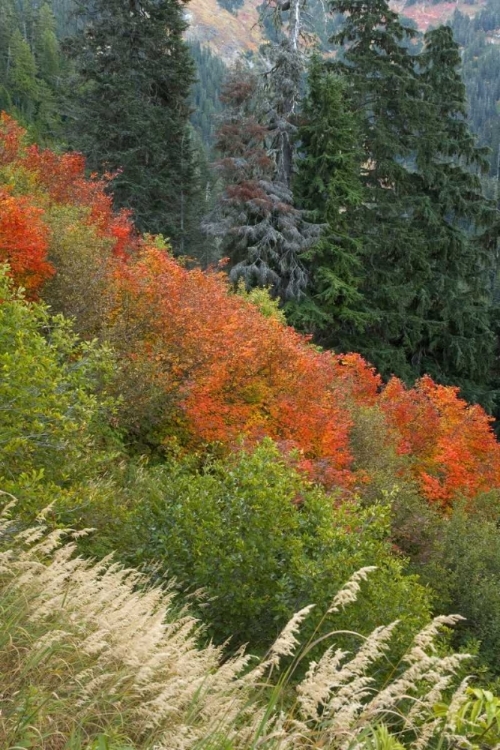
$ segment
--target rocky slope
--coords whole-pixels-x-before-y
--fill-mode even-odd
[[[226,62],[233,62],[238,55],[256,51],[262,40],[261,30],[259,26],[259,16],[257,8],[263,0],[246,0],[240,10],[236,13],[232,13],[219,5],[217,0],[192,0],[187,7],[187,15],[190,24],[188,38],[208,46]]]
[[[216,0],[191,0],[187,7],[187,13],[190,23],[189,37],[207,45],[225,60],[231,63],[238,55],[255,51],[263,39],[258,23],[258,6],[262,4],[262,0],[245,0],[243,5],[237,12],[233,13],[220,6]],[[428,0],[419,0],[408,6],[406,0],[394,0],[391,5],[399,12],[414,20],[421,29],[425,30],[430,26],[447,21],[457,8],[463,13],[473,15],[485,4],[486,0],[476,0],[475,4],[460,2],[449,2],[433,3]]]
[[[478,0],[473,4],[461,2],[447,2],[433,3],[428,0],[421,0],[410,5],[407,4],[406,0],[398,0],[391,3],[392,7],[400,13],[414,20],[419,28],[424,31],[431,26],[435,26],[445,22],[451,17],[457,8],[461,13],[473,16],[486,4],[486,0]]]

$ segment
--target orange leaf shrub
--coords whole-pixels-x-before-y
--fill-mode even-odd
[[[241,435],[253,443],[268,435],[285,448],[299,448],[304,467],[327,482],[350,488],[356,479],[350,470],[351,456],[349,446],[350,417],[336,388],[332,354],[315,352],[298,333],[272,318],[265,318],[254,305],[228,292],[224,275],[185,269],[166,253],[146,246],[136,262],[117,266],[114,276],[115,306],[113,335],[115,345],[129,350],[127,356],[133,359],[146,358],[150,376],[163,384],[166,392],[183,411],[193,441],[217,442],[232,446]]]
[[[391,379],[380,397],[380,405],[395,433],[399,452],[412,456],[414,473],[426,498],[431,502],[440,504],[444,508],[448,508],[459,494],[471,499],[479,493],[500,487],[500,446],[491,428],[491,420],[480,406],[468,404],[458,396],[459,388],[439,385],[426,375],[417,382],[414,388],[408,389],[396,378]]]
[[[349,396],[355,404],[362,406],[374,406],[377,402],[378,398],[383,382],[381,376],[376,372],[375,368],[371,366],[357,353],[338,354],[333,357],[334,372],[333,375],[338,385],[342,384],[345,394]]]
[[[12,163],[18,158],[22,148],[26,132],[16,121],[4,112],[0,112],[0,166],[4,166]]]
[[[16,286],[21,286],[25,288],[28,298],[34,299],[43,283],[54,274],[54,267],[47,261],[48,241],[48,230],[43,221],[43,211],[32,205],[27,198],[13,196],[6,190],[0,187],[0,263],[8,263],[10,267],[10,272]]]
[[[47,257],[57,273],[48,273],[50,266],[45,267],[46,274],[19,279],[23,284],[39,289],[43,284],[43,296],[54,311],[73,318],[76,332],[89,339],[98,335],[107,310],[107,277],[110,265],[118,258],[124,260],[137,250],[138,238],[128,211],[114,212],[111,197],[107,191],[112,177],[108,175],[99,179],[95,176],[85,177],[85,162],[82,156],[74,153],[61,155],[35,145],[27,146],[25,131],[6,114],[0,116],[0,184],[6,184],[14,196],[27,196],[34,212],[39,209],[47,230],[44,239]],[[16,276],[15,259],[12,253],[5,258],[11,262],[13,274]]]
[[[59,155],[47,149],[41,149],[35,145],[26,149],[19,162],[30,174],[34,175],[38,184],[52,201],[58,204],[75,204],[88,210],[88,221],[97,228],[101,237],[106,237],[112,241],[114,255],[125,256],[127,250],[136,248],[136,238],[130,212],[123,210],[117,213],[113,211],[112,198],[106,191],[112,179],[112,175],[106,175],[99,179],[94,176],[87,178],[85,174],[85,158],[80,154],[74,153]]]
[[[100,236],[111,241],[114,254],[123,257],[129,252],[136,249],[137,239],[130,212],[123,210],[117,213],[113,211],[112,197],[106,192],[114,175],[106,175],[101,178],[85,176],[85,159],[81,154],[71,153],[59,155],[48,149],[41,149],[36,145],[25,146],[25,131],[8,114],[0,113],[0,166],[11,166],[24,171],[30,178],[30,188],[44,207],[49,203],[76,205],[86,210],[88,220],[98,231]]]
[[[327,485],[352,490],[371,480],[363,468],[363,455],[353,456],[353,424],[363,425],[362,415],[380,418],[389,454],[394,449],[411,460],[400,463],[403,471],[411,470],[427,500],[447,508],[460,494],[470,498],[486,490],[500,487],[500,449],[483,409],[465,404],[456,389],[437,385],[427,376],[410,389],[394,378],[384,388],[380,376],[358,355],[321,352],[309,345],[307,339],[273,317],[266,317],[246,299],[230,293],[224,275],[186,269],[174,260],[155,239],[139,242],[128,212],[114,213],[108,189],[111,176],[86,178],[84,159],[78,154],[60,155],[25,144],[25,132],[9,116],[0,115],[0,259],[9,263],[13,277],[33,298],[42,287],[52,307],[74,317],[77,330],[84,335],[105,337],[114,345],[121,362],[117,386],[129,415],[123,421],[131,433],[143,434],[155,446],[176,440],[188,449],[212,442],[231,449],[242,437],[252,445],[266,436],[273,438],[300,468],[312,478]]]

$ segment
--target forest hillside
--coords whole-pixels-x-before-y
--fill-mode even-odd
[[[459,35],[479,43],[483,63],[496,17],[491,0],[471,21],[465,9],[448,24],[421,32],[383,1],[331,0],[324,30],[313,30],[314,1],[274,3],[260,21],[264,46],[229,67],[203,46],[185,41],[189,23],[178,0],[98,0],[87,6],[67,0],[0,0],[0,745],[1,749],[82,750],[420,750],[492,750],[500,745],[500,451],[498,202],[491,154],[471,129]]]
[[[499,616],[494,569],[500,561],[497,493],[500,486],[500,450],[485,412],[458,397],[457,388],[436,385],[428,376],[407,389],[396,377],[387,383],[357,354],[333,354],[314,347],[287,325],[269,293],[229,288],[226,277],[216,270],[207,274],[177,262],[162,241],[149,236],[141,238],[126,213],[113,213],[104,181],[85,177],[83,160],[27,144],[23,130],[3,114],[0,137],[1,212],[0,213],[1,260],[5,263],[0,307],[2,491],[15,499],[3,536],[3,600],[16,618],[10,622],[0,659],[17,660],[1,729],[5,746],[58,747],[55,736],[72,734],[81,744],[98,735],[102,747],[149,747],[161,737],[165,747],[184,734],[187,748],[214,734],[243,748],[268,732],[270,747],[303,747],[304,733],[334,745],[348,726],[357,742],[372,742],[372,732],[394,732],[404,742],[419,732],[411,713],[411,730],[399,718],[395,725],[389,717],[408,678],[429,690],[428,709],[418,709],[423,736],[445,741],[449,726],[430,719],[449,673],[460,670],[461,656],[428,657],[421,650],[438,628],[428,624],[433,607],[466,611],[470,619],[455,634],[481,655],[478,658],[492,681],[497,670]],[[339,708],[342,690],[331,682],[322,699],[317,692],[321,669],[336,670],[340,653],[329,652],[307,675],[296,665],[302,720],[298,714],[280,726],[273,702],[263,724],[254,701],[273,700],[267,693],[257,699],[255,677],[238,677],[246,662],[236,655],[206,686],[206,696],[184,693],[191,712],[174,728],[167,713],[157,713],[154,733],[140,676],[127,689],[136,743],[123,745],[132,724],[117,727],[117,707],[105,715],[90,713],[75,693],[75,679],[89,702],[99,684],[120,694],[133,654],[119,656],[122,608],[156,619],[157,607],[172,606],[152,590],[143,602],[132,593],[130,574],[72,559],[74,545],[85,555],[101,558],[113,550],[119,560],[141,566],[159,582],[168,570],[180,591],[202,588],[205,596],[190,599],[207,624],[207,633],[233,653],[242,642],[264,655],[263,671],[292,653],[298,626],[314,602],[319,608],[300,629],[318,659],[319,645],[332,627],[347,632],[337,643],[350,650],[354,645],[350,633],[377,629],[338,683],[356,691],[373,680],[383,699],[377,712],[364,698],[348,720]],[[195,623],[185,617],[159,631],[151,655],[161,684],[165,668],[177,701],[180,688],[165,659],[174,644],[194,660]],[[461,693],[447,715],[456,733],[481,734],[483,710],[499,711],[489,693]],[[200,675],[213,672],[219,651],[199,651],[198,663],[185,661],[195,693]],[[369,665],[387,650],[383,644],[391,637],[390,673],[400,675],[391,689],[385,665],[371,674]],[[323,727],[314,706],[332,699],[333,724]],[[98,619],[112,606],[117,629],[104,635]],[[62,526],[70,526],[75,542],[57,552]],[[215,727],[202,701],[222,701]],[[42,529],[16,534],[42,517],[51,534],[45,541]],[[78,664],[59,655],[80,642]],[[411,676],[395,666],[406,648]],[[337,601],[334,594],[351,575],[355,583]],[[59,582],[71,575],[75,587],[61,595]],[[94,642],[109,643],[113,666]],[[44,697],[59,682],[57,703]],[[71,730],[72,700],[81,707]],[[88,608],[98,586],[99,611]],[[33,612],[26,632],[26,594]],[[395,634],[378,626],[400,621]],[[286,631],[287,619],[307,607]],[[373,568],[367,582],[358,569]],[[38,686],[37,696],[29,695],[31,680]],[[418,628],[427,628],[412,646]]]

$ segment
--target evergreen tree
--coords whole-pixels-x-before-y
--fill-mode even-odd
[[[425,50],[418,58],[409,47],[415,31],[405,28],[383,0],[368,2],[340,0],[332,6],[349,16],[336,40],[347,44],[343,57],[334,67],[344,75],[363,117],[363,135],[366,152],[363,174],[365,195],[361,209],[351,216],[363,234],[364,281],[361,287],[370,324],[362,335],[347,335],[343,347],[360,351],[387,376],[394,373],[409,381],[428,372],[440,381],[460,384],[468,397],[479,398],[488,406],[487,382],[492,346],[486,281],[492,269],[491,208],[482,195],[478,172],[484,159],[466,125],[464,88],[457,69],[460,57],[450,31],[441,29],[427,34]]]
[[[16,17],[13,0],[0,0],[0,110],[11,111],[12,103],[7,80],[10,72],[12,54],[10,45],[12,36],[16,27]]]
[[[490,160],[490,174],[494,181],[490,188],[492,193],[496,191],[500,172],[500,112],[497,104],[500,99],[500,50],[497,44],[492,43],[500,28],[500,9],[497,0],[489,0],[484,8],[472,19],[456,10],[451,22],[455,38],[463,49],[461,71],[466,88],[469,107],[468,118],[472,129],[477,136],[480,143],[489,146],[492,150]]]
[[[221,240],[223,253],[231,258],[230,276],[233,281],[243,278],[248,288],[256,285],[271,286],[275,294],[284,299],[300,299],[307,285],[307,275],[302,258],[303,253],[316,241],[321,228],[305,220],[303,213],[294,206],[291,190],[279,177],[276,153],[272,146],[272,135],[262,109],[257,103],[261,93],[256,76],[239,65],[229,78],[223,92],[223,99],[226,106],[225,116],[217,135],[216,147],[221,157],[218,166],[225,190],[214,210],[204,223],[208,234]]]
[[[314,55],[311,62],[308,79],[308,92],[302,104],[301,123],[298,133],[299,155],[297,174],[294,181],[294,193],[301,208],[306,209],[317,222],[324,225],[321,239],[308,251],[306,258],[310,279],[306,299],[288,311],[292,322],[312,333],[321,344],[335,347],[342,338],[342,330],[346,327],[363,328],[365,321],[362,296],[359,289],[362,282],[361,251],[361,240],[351,219],[362,203],[361,167],[363,160],[360,129],[346,96],[342,80],[329,70],[319,56]]]
[[[40,6],[30,0],[15,3],[10,0],[0,0],[0,107],[20,120],[37,142],[48,144],[59,138],[61,133],[61,84],[65,74],[55,30],[55,19],[47,2]]]
[[[493,336],[491,328],[491,305],[490,282],[495,264],[496,237],[498,226],[494,206],[483,194],[480,174],[488,172],[488,150],[478,147],[468,125],[465,88],[459,72],[461,60],[460,53],[450,28],[442,26],[426,33],[424,49],[420,57],[420,67],[426,93],[427,126],[416,153],[415,190],[420,199],[416,201],[412,221],[424,238],[427,251],[427,278],[421,289],[418,305],[419,313],[426,321],[418,346],[413,353],[413,363],[417,374],[429,373],[439,381],[460,384],[466,396],[472,400],[481,400],[491,408],[492,402],[487,393],[493,358]]]
[[[254,285],[272,286],[274,294],[285,301],[302,299],[309,279],[304,264],[304,254],[319,237],[321,226],[310,221],[304,212],[295,206],[292,189],[295,160],[296,116],[305,64],[305,55],[300,43],[303,35],[303,3],[299,0],[284,0],[275,7],[275,41],[263,49],[267,70],[260,80],[239,69],[226,91],[226,99],[230,105],[225,123],[219,133],[218,148],[223,158],[220,163],[225,189],[218,206],[219,220],[207,222],[207,231],[226,237],[225,247],[232,263],[230,275],[234,282],[243,277],[248,288]]]
[[[332,11],[344,14],[344,25],[331,41],[343,48],[339,61],[334,64],[334,70],[344,77],[350,89],[356,107],[364,119],[363,138],[367,158],[364,171],[366,184],[378,199],[378,203],[394,203],[394,186],[404,183],[408,174],[404,161],[413,153],[419,120],[420,102],[420,89],[415,70],[415,58],[410,48],[416,34],[415,30],[404,25],[397,14],[391,10],[386,0],[331,0]]]
[[[33,128],[35,137],[38,142],[49,143],[61,141],[63,137],[62,116],[64,91],[69,72],[68,66],[63,59],[56,33],[56,20],[48,3],[44,3],[39,9],[34,30],[33,49],[39,77],[38,88],[38,109]]]
[[[361,288],[365,302],[365,313],[370,324],[364,332],[346,330],[338,345],[340,349],[360,351],[379,367],[383,375],[397,374],[410,381],[415,374],[406,354],[418,339],[422,320],[414,318],[409,309],[413,296],[419,293],[418,282],[415,278],[416,257],[423,253],[420,238],[413,232],[408,219],[411,210],[412,182],[411,171],[408,167],[414,157],[422,116],[421,87],[417,76],[415,58],[410,49],[416,31],[404,26],[385,0],[335,0],[331,3],[332,11],[344,14],[344,25],[331,41],[343,47],[340,57],[333,65],[334,70],[343,78],[355,109],[359,113],[362,142],[365,154],[362,169],[364,199],[360,207],[347,206],[345,219],[348,226],[355,226],[362,239],[363,253],[363,281]]]
[[[210,163],[206,147],[199,135],[191,126],[186,134],[189,138],[189,146],[193,155],[193,186],[190,199],[185,202],[183,213],[183,223],[180,243],[178,247],[179,253],[197,261],[203,268],[207,268],[220,259],[217,243],[203,230],[202,223],[204,218],[214,206],[217,193],[217,177]]]
[[[214,137],[216,126],[216,118],[222,111],[222,105],[220,98],[223,82],[227,72],[226,66],[220,57],[212,53],[210,49],[202,46],[198,43],[190,43],[189,48],[196,66],[196,80],[192,88],[191,101],[193,110],[191,116],[191,123],[200,135],[205,145],[210,148],[213,146]]]
[[[68,41],[68,50],[76,65],[78,75],[74,88],[74,98],[70,101],[69,136],[71,143],[86,154],[90,169],[118,172],[112,187],[117,206],[133,209],[138,228],[142,231],[167,234],[178,248],[182,245],[186,206],[191,197],[194,171],[191,143],[187,132],[189,112],[187,99],[193,78],[193,64],[183,37],[186,25],[179,0],[95,0],[89,8],[84,9],[85,30]]]
[[[79,0],[50,0],[51,4],[51,8],[56,21],[57,33],[58,39],[62,39],[67,36],[75,33],[78,29],[80,24],[76,12],[79,4]],[[80,11],[82,6],[80,2]]]
[[[58,39],[56,33],[56,20],[48,3],[43,3],[39,11],[37,22],[35,27],[34,42],[34,50],[38,68],[41,78],[47,81],[54,81],[61,71],[61,59]]]
[[[7,76],[7,84],[13,112],[23,124],[29,124],[34,118],[37,102],[39,98],[36,63],[28,42],[23,37],[19,29],[16,29],[12,35],[9,45],[10,58]]]
[[[275,157],[277,179],[290,190],[295,169],[297,122],[297,112],[303,93],[303,80],[306,67],[307,53],[303,43],[306,36],[311,37],[307,32],[304,16],[304,0],[279,0],[273,12],[274,34],[274,41],[262,48],[268,69],[264,78],[265,106],[265,115],[271,137],[270,141]]]

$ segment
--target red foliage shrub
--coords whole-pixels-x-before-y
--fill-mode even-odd
[[[359,354],[355,353],[342,354],[335,355],[333,359],[334,367],[334,377],[338,384],[341,383],[346,394],[353,400],[355,404],[367,406],[372,406],[376,404],[382,385],[382,378],[376,371],[374,367],[370,366]]]
[[[135,251],[137,244],[137,238],[129,211],[114,212],[112,198],[106,191],[112,181],[112,175],[106,175],[101,178],[85,176],[85,159],[81,154],[73,153],[59,155],[48,149],[41,149],[35,145],[26,147],[24,143],[25,131],[8,115],[2,113],[0,117],[0,166],[10,164],[25,171],[30,177],[34,192],[40,193],[40,201],[42,205],[48,200],[55,203],[77,205],[88,210],[88,221],[98,229],[100,235],[111,240],[114,254],[124,257],[128,252]]]
[[[20,153],[25,135],[25,130],[13,119],[4,112],[0,112],[0,166],[4,166],[11,163],[17,159]]]
[[[130,322],[129,331],[137,327],[148,332],[140,354],[150,360],[150,373],[161,371],[166,389],[176,395],[187,419],[193,440],[232,444],[241,436],[254,442],[267,435],[288,448],[299,448],[304,467],[327,482],[351,488],[356,479],[350,469],[351,458],[349,444],[350,417],[336,391],[332,355],[313,350],[299,334],[274,319],[263,317],[255,307],[239,297],[229,294],[224,277],[220,274],[206,274],[199,270],[186,270],[165,252],[145,247],[138,261],[117,268],[114,281],[117,304],[114,315],[120,320],[126,314]],[[129,356],[140,356],[135,344]]]
[[[94,305],[95,331],[106,331],[122,359],[124,373],[136,378],[128,384],[132,402],[135,388],[144,385],[141,404],[157,398],[147,417],[160,423],[160,441],[180,437],[186,449],[214,442],[230,448],[242,438],[253,444],[268,435],[292,456],[291,460],[316,481],[350,490],[370,479],[362,470],[354,471],[349,439],[357,408],[381,409],[398,452],[410,457],[409,465],[427,499],[446,508],[461,494],[471,499],[480,492],[500,487],[500,447],[493,434],[488,417],[480,407],[467,405],[458,395],[458,389],[437,385],[427,376],[410,389],[394,378],[384,388],[380,376],[358,355],[321,352],[309,345],[307,339],[274,318],[264,317],[250,301],[230,293],[223,274],[186,269],[153,243],[139,242],[128,212],[114,213],[108,190],[111,176],[86,178],[84,159],[78,154],[61,155],[24,144],[24,131],[8,116],[0,115],[0,167],[17,189],[16,175],[21,176],[18,192],[32,190],[29,197],[0,186],[0,261],[9,262],[13,277],[33,298],[54,271],[47,259],[50,241],[48,219],[52,205],[82,207],[80,222],[95,229],[105,255],[99,269],[67,263],[62,291],[63,296],[76,267],[85,277],[79,285],[87,295],[86,273],[100,278],[95,295],[100,298],[109,276],[110,305]],[[74,306],[88,316],[88,305]],[[75,222],[75,212],[68,211],[68,221]],[[256,188],[250,181],[242,188]]]
[[[54,267],[47,261],[48,239],[48,230],[43,221],[43,211],[31,204],[27,198],[13,196],[6,190],[0,187],[0,263],[8,263],[10,267],[10,272],[16,286],[21,286],[25,288],[28,298],[34,299],[43,283],[54,273]]]
[[[396,377],[391,380],[382,393],[380,404],[395,432],[399,452],[413,456],[413,469],[423,493],[429,501],[448,507],[459,494],[471,499],[480,492],[500,487],[500,446],[491,428],[491,420],[480,406],[468,404],[458,396],[458,388],[438,385],[427,375],[417,382],[414,388],[408,390]]]

